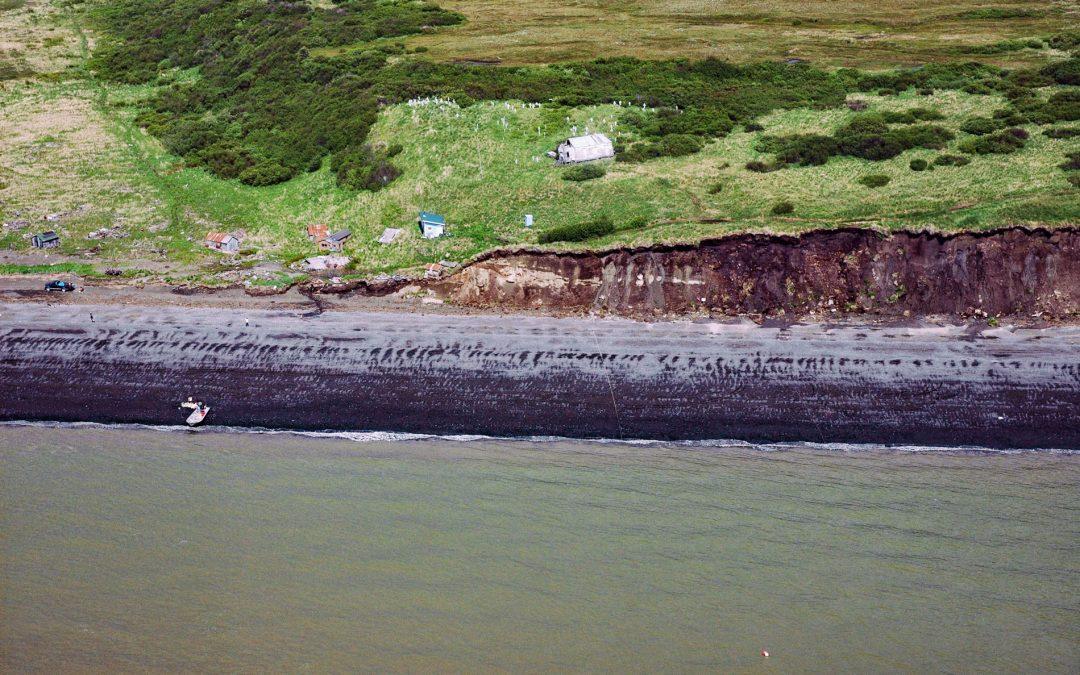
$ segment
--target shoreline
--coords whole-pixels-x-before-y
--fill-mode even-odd
[[[500,437],[641,438],[670,441],[730,438],[751,442],[796,442],[1079,449],[1080,368],[1073,357],[1080,342],[1080,328],[996,329],[926,325],[905,326],[757,325],[749,321],[644,323],[630,320],[336,311],[317,314],[299,309],[257,310],[34,303],[0,303],[0,420],[164,424],[183,424],[176,404],[193,395],[211,404],[210,425],[313,431],[358,429],[439,435],[470,434]]]
[[[752,442],[739,439],[664,440],[641,438],[626,438],[622,439],[557,436],[528,436],[506,437],[470,434],[452,434],[448,435],[358,430],[306,430],[251,427],[202,426],[192,428],[182,424],[162,425],[133,423],[65,422],[50,420],[1,420],[0,435],[22,429],[47,431],[98,432],[125,434],[176,434],[224,437],[235,435],[268,436],[331,442],[342,441],[362,445],[387,443],[424,444],[460,444],[465,447],[473,443],[546,445],[576,444],[599,449],[616,448],[627,450],[657,448],[696,451],[721,451],[731,449],[765,452],[837,453],[861,455],[887,455],[992,456],[1041,455],[1080,456],[1080,450],[1049,447],[1017,448],[995,448],[980,446],[943,446],[864,443],[825,443],[808,441]]]

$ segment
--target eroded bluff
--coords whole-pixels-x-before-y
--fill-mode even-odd
[[[730,314],[772,314],[799,315],[825,313],[940,314],[1035,315],[1066,320],[1080,315],[1080,229],[1072,227],[1054,230],[1017,228],[948,235],[920,232],[885,233],[864,229],[818,230],[795,236],[756,234],[737,235],[686,245],[568,253],[528,250],[490,253],[435,288],[444,298],[461,305],[570,310],[604,310],[623,315],[676,314],[706,311]]]

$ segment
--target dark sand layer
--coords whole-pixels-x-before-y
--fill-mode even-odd
[[[747,323],[641,323],[623,320],[362,313],[248,312],[226,310],[0,303],[0,419],[160,423],[176,424],[184,418],[176,403],[192,394],[212,405],[211,424],[288,428],[621,438],[791,440],[916,444],[1080,448],[1080,328],[967,330],[962,328],[830,327],[815,325],[769,328]]]

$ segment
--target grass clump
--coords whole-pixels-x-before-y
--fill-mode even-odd
[[[538,238],[539,244],[545,244],[557,242],[579,242],[607,235],[617,231],[613,221],[608,215],[601,215],[597,219],[548,228],[540,233]]]
[[[919,172],[927,169],[929,165],[925,159],[918,158],[912,160],[909,164],[909,168],[913,171]]]
[[[889,176],[882,174],[871,174],[859,178],[857,182],[869,188],[877,188],[888,184],[892,180]]]
[[[593,163],[591,164],[584,164],[572,167],[563,172],[562,177],[563,180],[575,182],[582,182],[601,178],[606,175],[606,168],[602,165]]]
[[[771,213],[775,215],[785,215],[793,213],[795,209],[793,204],[789,201],[782,201],[775,204],[771,209]]]

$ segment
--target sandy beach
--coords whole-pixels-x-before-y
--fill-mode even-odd
[[[639,322],[617,319],[429,315],[409,313],[156,307],[25,302],[0,304],[0,419],[177,424],[184,419],[177,402],[194,395],[212,405],[210,424],[317,430],[379,430],[444,434],[533,435],[612,438],[790,440],[1032,448],[1080,448],[1080,366],[1077,362],[1080,327],[975,329],[953,326],[762,326],[749,322]]]

